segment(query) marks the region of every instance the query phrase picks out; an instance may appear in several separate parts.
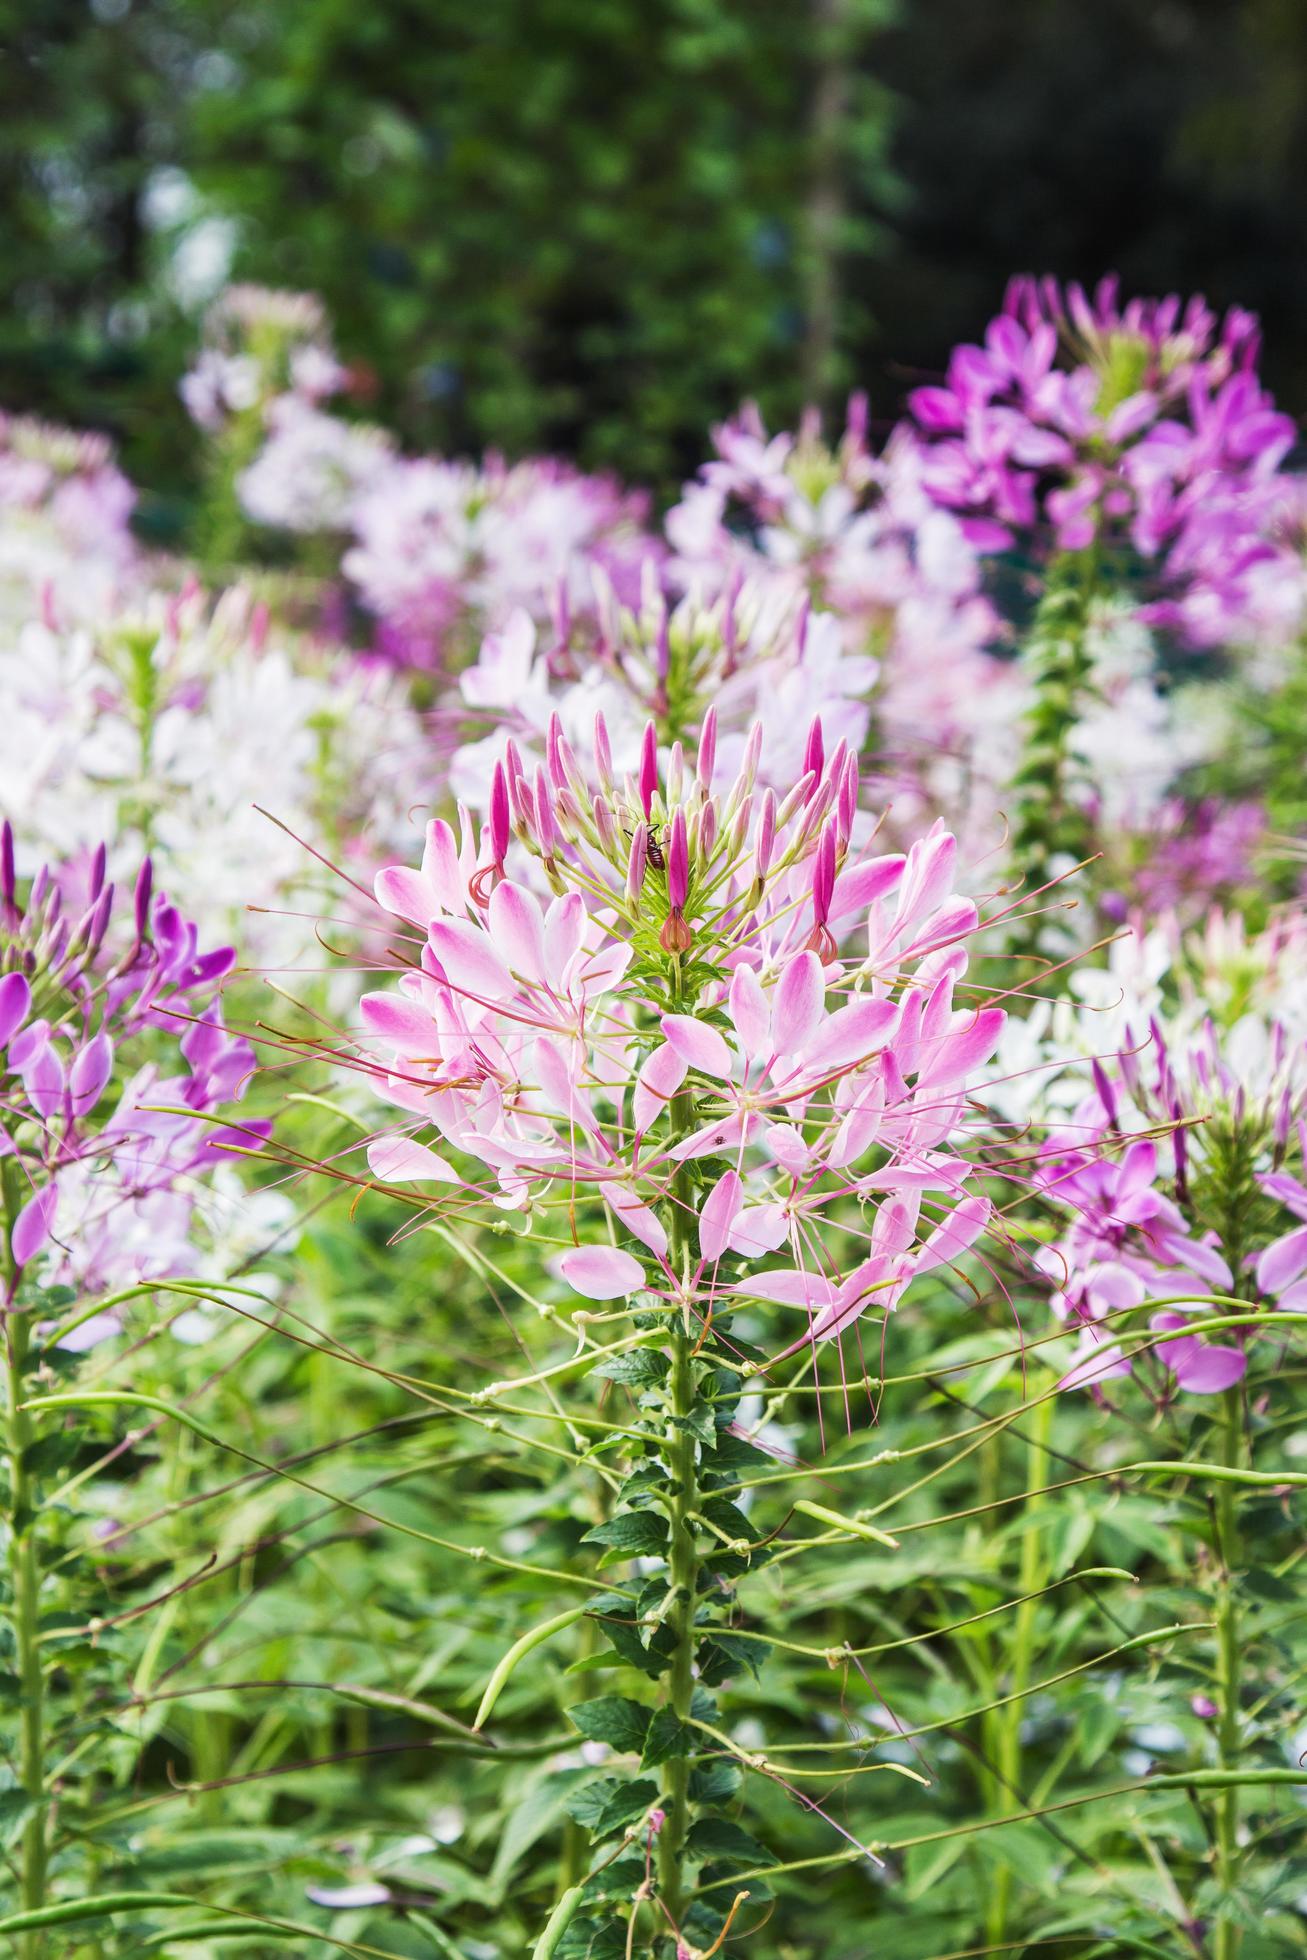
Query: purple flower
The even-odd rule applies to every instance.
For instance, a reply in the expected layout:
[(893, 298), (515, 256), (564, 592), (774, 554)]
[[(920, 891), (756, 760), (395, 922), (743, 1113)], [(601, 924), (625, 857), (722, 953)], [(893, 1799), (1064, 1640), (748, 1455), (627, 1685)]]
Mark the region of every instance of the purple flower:
[(1116, 552), (1127, 548), (1150, 569), (1155, 590), (1144, 617), (1173, 628), (1192, 645), (1214, 645), (1235, 637), (1277, 579), (1292, 582), (1301, 613), (1303, 573), (1276, 534), (1284, 509), (1278, 471), (1296, 436), (1291, 418), (1277, 412), (1255, 377), (1259, 335), (1251, 315), (1234, 309), (1219, 324), (1201, 299), (1118, 302), (1116, 282), (1106, 280), (1091, 299), (1077, 286), (1024, 278), (1011, 282), (1002, 313), (989, 325), (983, 345), (955, 348), (944, 384), (915, 390), (909, 404), (926, 454), (922, 482), (939, 505), (957, 514), (977, 550), (1004, 549), (1017, 533), (1047, 531), (1058, 550), (1077, 551), (1099, 542)]

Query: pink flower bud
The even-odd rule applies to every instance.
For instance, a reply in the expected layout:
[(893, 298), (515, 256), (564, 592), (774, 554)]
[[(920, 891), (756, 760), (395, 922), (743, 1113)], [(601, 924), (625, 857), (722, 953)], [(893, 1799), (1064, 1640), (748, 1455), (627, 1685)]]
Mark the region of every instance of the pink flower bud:
[(551, 781), (556, 788), (564, 787), (568, 779), (563, 754), (564, 739), (561, 720), (555, 711), (550, 717), (546, 741), (547, 762)]
[(761, 794), (760, 803), (757, 840), (755, 848), (756, 874), (759, 881), (765, 879), (771, 863), (775, 842), (777, 826), (777, 805), (774, 792), (766, 787)]
[(808, 735), (803, 765), (804, 774), (812, 773), (815, 779), (820, 779), (824, 765), (824, 738), (820, 717), (814, 717)]
[(704, 719), (700, 736), (697, 763), (697, 780), (705, 796), (710, 792), (716, 756), (717, 736), (717, 716), (715, 706), (710, 705)]
[(597, 780), (606, 791), (611, 789), (613, 784), (613, 771), (611, 749), (606, 723), (602, 712), (597, 712), (594, 721), (594, 755)]
[(552, 793), (543, 768), (537, 770), (535, 786), (535, 830), (541, 852), (546, 858), (551, 857), (557, 848), (560, 837)]
[(634, 902), (638, 899), (642, 889), (647, 866), (649, 831), (647, 824), (639, 824), (636, 828), (632, 837), (628, 859), (626, 890), (628, 898)]
[(646, 820), (651, 817), (653, 799), (658, 787), (657, 732), (653, 720), (647, 722), (642, 740), (639, 775), (639, 793), (642, 807)]
[(674, 812), (669, 829), (666, 855), (669, 904), (677, 911), (684, 907), (688, 894), (688, 842), (686, 821), (683, 808), (678, 807)]
[(150, 907), (153, 884), (153, 869), (151, 857), (147, 856), (142, 863), (137, 877), (134, 894), (134, 912), (135, 930), (138, 940), (143, 940), (148, 936)]
[(492, 779), (489, 814), (490, 851), (493, 864), (502, 867), (510, 839), (510, 805), (507, 778), (503, 763), (496, 763)]

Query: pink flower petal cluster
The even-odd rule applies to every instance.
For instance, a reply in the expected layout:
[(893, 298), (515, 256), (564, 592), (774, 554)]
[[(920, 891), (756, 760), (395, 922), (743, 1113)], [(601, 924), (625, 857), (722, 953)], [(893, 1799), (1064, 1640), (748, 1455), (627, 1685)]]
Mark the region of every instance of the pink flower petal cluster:
[[(753, 730), (734, 780), (716, 788), (715, 719), (710, 711), (698, 750), (661, 759), (650, 723), (634, 771), (617, 773), (602, 718), (594, 727), (592, 768), (583, 769), (556, 717), (548, 730), (545, 761), (529, 776), (514, 744), (497, 769), (486, 823), (430, 824), (421, 867), (391, 867), (377, 877), (379, 904), (418, 933), (397, 986), (364, 996), (359, 1061), (409, 1121), (370, 1146), (373, 1175), (448, 1186), (443, 1202), (513, 1207), (578, 1241), (558, 1262), (563, 1279), (592, 1299), (651, 1292), (700, 1313), (751, 1299), (803, 1310), (806, 1327), (786, 1349), (839, 1335), (869, 1307), (891, 1308), (916, 1274), (961, 1255), (987, 1224), (989, 1201), (967, 1193), (967, 1085), (999, 1041), (1003, 1012), (958, 1002), (977, 908), (953, 892), (956, 844), (938, 827), (899, 857), (853, 843), (859, 768), (843, 745), (826, 757), (818, 725), (809, 734), (809, 766), (784, 800), (760, 783), (761, 731)], [(512, 840), (554, 893), (548, 900), (504, 870)], [(849, 1264), (832, 1251), (832, 1209), (862, 1250)], [(688, 1272), (675, 1258), (678, 1228), (696, 1249)]]
[[(1053, 1285), (1051, 1302), (1055, 1316), (1080, 1330), (1078, 1348), (1062, 1387), (1095, 1386), (1112, 1377), (1132, 1374), (1137, 1364), (1122, 1349), (1115, 1317), (1154, 1299), (1201, 1299), (1231, 1292), (1233, 1277), (1211, 1234), (1195, 1234), (1178, 1205), (1157, 1186), (1163, 1167), (1156, 1143), (1149, 1138), (1132, 1141), (1117, 1158), (1109, 1154), (1113, 1136), (1100, 1111), (1098, 1133), (1088, 1142), (1080, 1125), (1060, 1145), (1055, 1138), (1036, 1169), (1035, 1186), (1060, 1210), (1070, 1210), (1073, 1222), (1057, 1242), (1037, 1255), (1037, 1264)], [(1155, 1362), (1179, 1389), (1200, 1393), (1217, 1393), (1242, 1377), (1247, 1363), (1241, 1348), (1209, 1342), (1196, 1335), (1167, 1341), (1154, 1350)], [(1154, 1314), (1148, 1324), (1156, 1331), (1174, 1330), (1187, 1325), (1185, 1315), (1167, 1307)]]
[(981, 589), (982, 564), (959, 522), (926, 488), (924, 451), (907, 428), (898, 429), (879, 455), (867, 445), (865, 398), (856, 396), (838, 447), (826, 447), (815, 412), (807, 413), (798, 432), (769, 436), (754, 405), (713, 431), (716, 452), (667, 517), (671, 580), (680, 590), (711, 598), (733, 589), (741, 579), (828, 612), (839, 622), (847, 656), (876, 661), (875, 709), (882, 755), (909, 784), (928, 768), (930, 752), (959, 749), (988, 724), (988, 696), (1003, 693), (1011, 671), (989, 651), (1002, 634), (1001, 622)]
[(1157, 593), (1146, 614), (1196, 645), (1217, 645), (1237, 635), (1270, 565), (1294, 569), (1274, 534), (1281, 506), (1277, 473), (1295, 438), (1292, 420), (1276, 411), (1256, 379), (1259, 339), (1252, 317), (1235, 309), (1219, 325), (1201, 300), (1135, 301), (1121, 308), (1115, 281), (1105, 281), (1091, 301), (1079, 287), (1023, 278), (1011, 282), (1002, 313), (988, 327), (983, 345), (955, 348), (944, 385), (914, 390), (909, 406), (928, 453), (922, 481), (941, 507), (957, 514), (978, 549), (1004, 549), (1015, 537), (1047, 526), (1058, 549), (1127, 548), (1153, 570)]
[(354, 542), (344, 557), (344, 570), (377, 622), (377, 651), (398, 664), (419, 669), (456, 668), (468, 659), (486, 631), (501, 628), (519, 607), (539, 624), (553, 622), (557, 638), (566, 640), (576, 617), (589, 618), (595, 604), (592, 571), (601, 567), (628, 598), (638, 593), (641, 563), (659, 550), (645, 527), (646, 500), (605, 476), (586, 475), (565, 462), (538, 458), (509, 465), (492, 454), (480, 467), (430, 458), (394, 462), (359, 498), (352, 513)]
[(105, 881), (105, 853), (96, 854), (81, 907), (72, 911), (64, 896), (72, 881), (42, 870), (21, 904), (14, 874), (12, 834), (7, 823), (0, 832), (0, 1142), (15, 1285), (38, 1255), (46, 1255), (45, 1277), (93, 1290), (189, 1269), (187, 1230), (204, 1173), (221, 1162), (221, 1146), (236, 1139), (256, 1148), (269, 1126), (253, 1122), (235, 1133), (212, 1114), (242, 1096), (255, 1063), (250, 1045), (226, 1032), (215, 994), (235, 958), (230, 948), (201, 951), (196, 930), (153, 887), (148, 858), (138, 876), (125, 935), (115, 931), (115, 889)]

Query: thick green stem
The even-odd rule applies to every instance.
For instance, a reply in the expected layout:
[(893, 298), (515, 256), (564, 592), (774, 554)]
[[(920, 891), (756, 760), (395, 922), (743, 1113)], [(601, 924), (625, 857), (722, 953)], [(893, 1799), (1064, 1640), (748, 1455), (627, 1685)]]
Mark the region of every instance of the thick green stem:
[[(1218, 1746), (1221, 1769), (1238, 1769), (1241, 1725), (1239, 1623), (1236, 1572), (1239, 1560), (1237, 1501), (1239, 1487), (1230, 1481), (1217, 1486), (1216, 1500), (1221, 1570), (1217, 1615)], [(1216, 1851), (1218, 1884), (1223, 1895), (1232, 1891), (1239, 1877), (1240, 1853), (1238, 1842), (1238, 1789), (1230, 1785), (1218, 1795), (1216, 1810)], [(1240, 1467), (1243, 1459), (1243, 1431), (1240, 1389), (1236, 1386), (1225, 1391), (1222, 1421), (1222, 1462), (1231, 1468)], [(1233, 1916), (1224, 1909), (1224, 1899), (1214, 1929), (1213, 1960), (1236, 1960), (1242, 1945), (1242, 1930)]]
[[(1028, 894), (1041, 889), (1067, 864), (1087, 856), (1091, 841), (1087, 818), (1074, 799), (1072, 744), (1093, 670), (1088, 633), (1091, 606), (1097, 583), (1097, 565), (1093, 553), (1066, 553), (1054, 561), (1024, 649), (1032, 689), (1022, 759), (1013, 783), (1012, 860)], [(1026, 934), (1033, 944), (1042, 936), (1037, 919)]]
[[(1021, 1723), (1032, 1670), (1034, 1641), (1044, 1573), (1039, 1494), (1045, 1485), (1054, 1400), (1044, 1395), (1034, 1406), (1027, 1450), (1026, 1501), (1021, 1542), (1019, 1588), (1022, 1600), (1014, 1621), (1010, 1694), (1012, 1699), (1000, 1713), (995, 1766), (999, 1808), (1006, 1809), (1021, 1793)], [(1011, 1871), (1006, 1865), (998, 1866), (988, 1916), (988, 1939), (997, 1946), (1006, 1936), (1011, 1892)]]
[[(6, 1441), (10, 1474), (9, 1538), (8, 1556), (13, 1625), (20, 1689), (19, 1782), (31, 1805), (20, 1836), (19, 1861), (22, 1906), (29, 1912), (43, 1907), (46, 1896), (47, 1824), (45, 1811), (44, 1680), (39, 1644), (39, 1600), (40, 1578), (31, 1485), (27, 1465), (33, 1434), (32, 1418), (23, 1409), (29, 1333), (26, 1316), (10, 1310), (6, 1317)], [(18, 1949), (22, 1960), (35, 1960), (44, 1950), (43, 1932), (24, 1932)]]
[[(669, 1618), (676, 1640), (668, 1691), (668, 1703), (681, 1722), (688, 1722), (693, 1694), (696, 1602), (700, 1565), (692, 1517), (698, 1502), (696, 1451), (692, 1430), (673, 1421), (668, 1434), (668, 1464), (675, 1486), (671, 1509), (669, 1575), (674, 1598)], [(688, 1791), (691, 1763), (689, 1756), (679, 1756), (666, 1765), (664, 1784), (665, 1820), (659, 1840), (659, 1870), (661, 1894), (668, 1912), (679, 1927), (685, 1906), (681, 1859), (688, 1823)], [(674, 1335), (671, 1387), (671, 1415), (684, 1421), (693, 1411), (695, 1392), (692, 1336), (682, 1325)]]
[[(693, 1694), (696, 1615), (700, 1565), (694, 1517), (699, 1502), (696, 1441), (689, 1424), (696, 1398), (693, 1326), (687, 1306), (673, 1329), (666, 1462), (673, 1484), (670, 1520), (669, 1581), (673, 1597), (668, 1619), (676, 1641), (667, 1693), (669, 1706), (683, 1723), (689, 1719)], [(664, 1780), (664, 1821), (658, 1845), (660, 1891), (664, 1907), (679, 1928), (686, 1903), (681, 1859), (688, 1828), (690, 1757), (678, 1755), (666, 1765)], [(668, 1208), (669, 1264), (687, 1285), (691, 1258), (688, 1230), (694, 1196), (684, 1166), (673, 1177)], [(687, 1133), (693, 1125), (693, 1098), (683, 1092), (673, 1099), (670, 1112), (672, 1137)]]

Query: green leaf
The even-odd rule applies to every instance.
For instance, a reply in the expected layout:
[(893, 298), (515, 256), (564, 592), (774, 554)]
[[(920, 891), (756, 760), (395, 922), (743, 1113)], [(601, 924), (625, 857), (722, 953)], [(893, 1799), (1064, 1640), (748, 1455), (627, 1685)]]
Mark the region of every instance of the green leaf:
[(743, 1779), (743, 1772), (736, 1763), (724, 1758), (718, 1759), (697, 1765), (691, 1772), (690, 1797), (693, 1803), (707, 1805), (717, 1805), (729, 1801), (738, 1791)]
[(598, 1697), (576, 1705), (568, 1711), (569, 1718), (581, 1733), (590, 1739), (606, 1743), (620, 1752), (640, 1751), (644, 1746), (647, 1732), (650, 1726), (650, 1710), (622, 1696), (611, 1695)]
[(629, 1353), (608, 1357), (591, 1371), (594, 1376), (605, 1378), (626, 1386), (649, 1386), (658, 1384), (666, 1378), (670, 1365), (668, 1357), (657, 1349), (644, 1347)]
[(602, 1837), (632, 1822), (656, 1801), (659, 1793), (657, 1784), (649, 1779), (626, 1780), (612, 1776), (601, 1776), (586, 1784), (569, 1799), (566, 1808), (575, 1821), (590, 1829), (596, 1837)]
[(694, 1747), (694, 1732), (681, 1722), (672, 1709), (663, 1707), (655, 1713), (649, 1725), (642, 1758), (642, 1767), (650, 1768), (690, 1754)]
[(771, 1855), (762, 1845), (739, 1825), (728, 1819), (717, 1817), (705, 1817), (696, 1821), (686, 1839), (686, 1853), (693, 1858), (745, 1865), (766, 1865), (773, 1862)]
[(717, 1433), (715, 1420), (711, 1407), (701, 1403), (695, 1405), (688, 1414), (673, 1416), (671, 1420), (674, 1426), (694, 1435), (698, 1441), (706, 1447), (711, 1447)]
[(584, 1536), (582, 1542), (601, 1544), (626, 1556), (651, 1555), (662, 1552), (666, 1548), (668, 1533), (666, 1521), (661, 1515), (646, 1511), (622, 1513), (592, 1528)]
[(608, 1917), (602, 1920), (583, 1918), (571, 1922), (554, 1951), (555, 1960), (626, 1960), (626, 1934), (624, 1925)]

